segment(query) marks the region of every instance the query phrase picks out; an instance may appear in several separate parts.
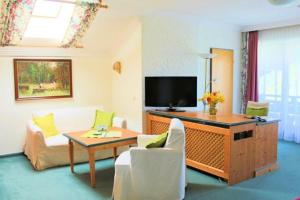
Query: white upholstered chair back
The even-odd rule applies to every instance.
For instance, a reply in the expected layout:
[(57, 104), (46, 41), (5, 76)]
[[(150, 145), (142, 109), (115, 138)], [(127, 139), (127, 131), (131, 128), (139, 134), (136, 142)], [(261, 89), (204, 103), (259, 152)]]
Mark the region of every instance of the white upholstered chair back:
[(183, 123), (178, 119), (175, 118), (171, 120), (171, 121), (168, 133), (168, 137), (165, 146), (166, 148), (170, 148), (175, 149), (179, 151), (185, 150), (185, 131)]
[(269, 108), (269, 102), (260, 102), (248, 101), (247, 103), (247, 107), (248, 107), (251, 106), (249, 107), (264, 108)]

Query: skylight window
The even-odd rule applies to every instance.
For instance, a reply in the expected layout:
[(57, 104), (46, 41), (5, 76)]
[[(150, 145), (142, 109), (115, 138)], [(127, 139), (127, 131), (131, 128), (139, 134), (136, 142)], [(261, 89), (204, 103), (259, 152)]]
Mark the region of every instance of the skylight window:
[(37, 0), (39, 1), (36, 1), (34, 9), (32, 15), (36, 17), (43, 17), (56, 18), (58, 15), (62, 6), (61, 3), (57, 2), (53, 2), (49, 1)]
[(49, 41), (54, 42), (58, 44), (62, 41), (69, 25), (74, 11), (75, 5), (71, 3), (58, 2), (45, 0), (37, 0), (34, 7), (33, 12), (23, 37), (24, 43), (26, 43), (26, 40), (36, 40), (40, 39), (44, 41), (48, 39)]

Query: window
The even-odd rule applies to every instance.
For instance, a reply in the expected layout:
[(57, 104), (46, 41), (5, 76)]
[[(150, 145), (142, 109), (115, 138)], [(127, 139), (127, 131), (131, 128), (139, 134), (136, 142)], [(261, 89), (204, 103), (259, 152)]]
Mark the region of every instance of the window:
[(46, 42), (53, 43), (53, 45), (59, 44), (63, 39), (71, 20), (74, 11), (75, 5), (71, 0), (68, 0), (72, 3), (67, 3), (67, 1), (55, 1), (41, 0), (37, 0), (34, 7), (32, 14), (27, 26), (26, 30), (25, 30), (22, 43), (24, 44), (29, 43), (42, 43)]
[(25, 1), (21, 0), (15, 1), (8, 0), (3, 2), (0, 6), (3, 11), (0, 18), (0, 26), (2, 36), (2, 40), (0, 42), (0, 46), (36, 46), (51, 47), (74, 48), (78, 48), (82, 47), (81, 40), (88, 29), (91, 23), (97, 15), (99, 8), (106, 8), (106, 6), (101, 4), (103, 0), (31, 0)]
[(286, 140), (300, 142), (300, 75), (300, 58), (299, 54), (300, 50), (300, 26), (262, 31), (259, 34), (258, 59), (259, 93), (259, 97), (260, 101), (270, 101), (270, 113), (271, 117), (281, 118), (280, 129), (280, 137)]

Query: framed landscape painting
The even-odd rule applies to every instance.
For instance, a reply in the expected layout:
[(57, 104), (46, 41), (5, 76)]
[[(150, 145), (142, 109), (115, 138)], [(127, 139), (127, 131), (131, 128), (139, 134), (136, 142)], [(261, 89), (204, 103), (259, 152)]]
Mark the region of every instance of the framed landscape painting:
[(72, 85), (72, 60), (52, 59), (14, 59), (14, 69), (15, 91), (15, 99), (17, 100), (41, 99), (60, 98), (70, 98), (73, 96)]

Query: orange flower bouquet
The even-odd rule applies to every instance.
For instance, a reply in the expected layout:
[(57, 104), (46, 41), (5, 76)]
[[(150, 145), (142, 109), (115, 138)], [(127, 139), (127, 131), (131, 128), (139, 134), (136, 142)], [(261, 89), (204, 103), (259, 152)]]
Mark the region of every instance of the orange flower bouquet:
[(219, 92), (209, 92), (205, 93), (201, 99), (198, 99), (204, 102), (209, 105), (209, 114), (212, 115), (216, 115), (217, 111), (216, 106), (218, 103), (223, 103), (225, 100), (224, 95), (223, 95)]

